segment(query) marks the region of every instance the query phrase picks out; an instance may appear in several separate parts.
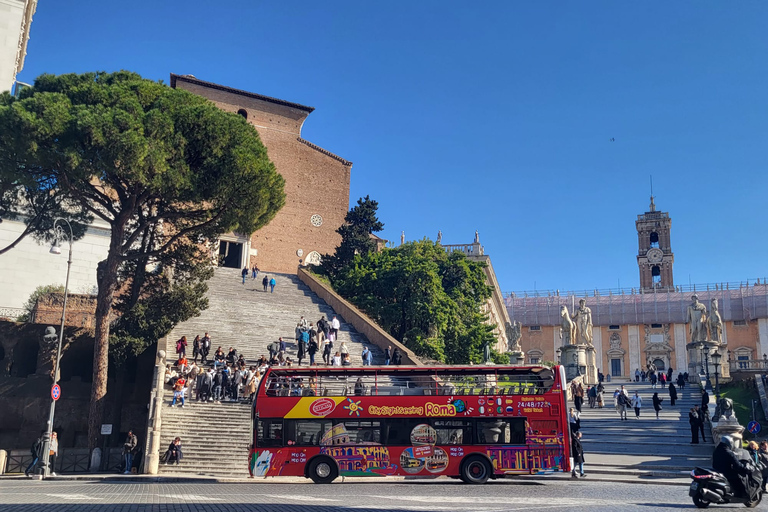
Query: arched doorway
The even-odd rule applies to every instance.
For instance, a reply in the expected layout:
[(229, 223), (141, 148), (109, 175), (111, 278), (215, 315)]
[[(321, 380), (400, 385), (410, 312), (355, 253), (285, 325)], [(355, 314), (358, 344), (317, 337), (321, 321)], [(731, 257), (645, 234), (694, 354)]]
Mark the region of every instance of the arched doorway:
[(666, 370), (665, 363), (663, 359), (658, 359), (658, 358), (653, 360), (653, 363), (657, 370), (658, 371), (664, 371)]

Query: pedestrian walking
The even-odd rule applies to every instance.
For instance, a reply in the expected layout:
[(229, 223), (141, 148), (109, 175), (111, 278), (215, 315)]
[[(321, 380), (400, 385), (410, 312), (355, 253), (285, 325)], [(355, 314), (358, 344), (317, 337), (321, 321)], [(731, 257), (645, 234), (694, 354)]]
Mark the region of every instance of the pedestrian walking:
[(400, 365), (402, 361), (402, 357), (399, 348), (395, 348), (393, 353), (392, 356), (392, 363), (397, 366), (399, 366)]
[(631, 404), (634, 409), (636, 415), (636, 419), (640, 419), (640, 412), (642, 405), (642, 399), (639, 395), (637, 391), (635, 391), (635, 394), (631, 401)]
[(388, 346), (386, 350), (385, 351), (385, 360), (384, 364), (386, 365), (390, 365), (391, 359), (391, 346)]
[(583, 401), (584, 393), (584, 389), (582, 383), (575, 381), (571, 383), (571, 393), (575, 408), (579, 412), (581, 412), (581, 408)]
[[(581, 432), (576, 432), (572, 434), (571, 445), (574, 463), (572, 474), (572, 478), (586, 477), (587, 476), (584, 472), (584, 455), (581, 440), (582, 435)], [(578, 465), (579, 470), (579, 474), (576, 473), (576, 465)]]
[(620, 417), (621, 420), (627, 420), (626, 409), (628, 405), (628, 398), (621, 390), (617, 388), (614, 393), (615, 408)]
[(597, 395), (597, 390), (596, 386), (590, 386), (587, 390), (587, 394), (589, 406), (591, 408), (595, 408)]
[(698, 431), (699, 433), (698, 416), (697, 412), (695, 408), (691, 408), (689, 412), (689, 421), (691, 433), (691, 444), (699, 444)]
[(331, 330), (337, 338), (338, 334), (340, 327), (340, 322), (336, 316), (334, 315), (332, 320), (331, 323)]
[(210, 351), (211, 345), (211, 339), (207, 331), (204, 336), (201, 340), (201, 364), (206, 364), (208, 360), (208, 355)]
[(269, 276), (265, 275), (262, 280), (263, 290), (265, 292), (266, 292), (269, 284)]
[(138, 448), (138, 439), (136, 435), (129, 429), (126, 440), (123, 447), (124, 460), (125, 464), (125, 469), (124, 474), (130, 474), (133, 463), (133, 459), (136, 452)]
[(254, 265), (251, 270), (252, 270), (252, 279), (256, 279), (258, 275), (259, 270), (257, 266), (255, 265)]
[(318, 346), (316, 341), (311, 339), (308, 345), (308, 351), (310, 362), (310, 366), (314, 365), (315, 363), (315, 355), (318, 349)]
[(276, 285), (276, 281), (273, 276), (269, 281), (270, 289), (270, 293), (273, 293)]
[(40, 435), (33, 443), (30, 449), (32, 457), (32, 461), (25, 471), (25, 476), (30, 477), (31, 472), (36, 470), (36, 467), (41, 457), (41, 452), (43, 445), (44, 441), (44, 437), (47, 431), (43, 430)]
[(243, 268), (241, 272), (242, 280), (242, 284), (244, 285), (248, 276), (249, 272), (249, 270), (247, 266)]
[(362, 360), (363, 366), (370, 366), (372, 363), (372, 354), (368, 347), (367, 346), (363, 348), (362, 356)]
[(179, 356), (179, 360), (180, 359), (182, 355), (186, 355), (186, 348), (188, 344), (186, 336), (182, 336), (178, 341), (177, 339), (176, 348), (176, 352)]
[(599, 383), (597, 387), (597, 405), (599, 409), (602, 409), (604, 404), (604, 387), (602, 383)]
[(659, 418), (659, 413), (662, 409), (661, 405), (663, 401), (663, 399), (659, 398), (657, 392), (655, 392), (652, 399), (653, 405), (655, 412), (657, 421)]
[(641, 373), (638, 367), (635, 372), (635, 381), (637, 382), (641, 381), (640, 380)]
[(670, 381), (669, 386), (670, 406), (674, 406), (678, 397), (677, 390), (673, 382)]

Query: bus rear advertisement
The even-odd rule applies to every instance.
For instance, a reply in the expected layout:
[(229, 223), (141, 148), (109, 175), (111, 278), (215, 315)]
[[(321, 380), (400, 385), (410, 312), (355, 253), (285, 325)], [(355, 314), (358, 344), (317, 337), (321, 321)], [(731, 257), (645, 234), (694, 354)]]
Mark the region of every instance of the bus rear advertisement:
[(252, 476), (305, 476), (318, 483), (329, 483), (339, 476), (445, 476), (458, 477), (469, 483), (483, 483), (489, 479), (509, 474), (532, 474), (569, 470), (569, 437), (562, 369), (558, 367), (490, 367), (397, 367), (333, 368), (270, 368), (260, 382), (253, 410), (253, 444), (250, 455), (249, 470)]

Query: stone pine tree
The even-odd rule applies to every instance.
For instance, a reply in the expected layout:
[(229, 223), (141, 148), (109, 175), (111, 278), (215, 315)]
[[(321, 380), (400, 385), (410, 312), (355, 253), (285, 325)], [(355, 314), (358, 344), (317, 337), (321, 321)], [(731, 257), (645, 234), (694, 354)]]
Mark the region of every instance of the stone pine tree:
[(343, 239), (333, 255), (324, 255), (322, 266), (325, 273), (331, 276), (336, 275), (339, 271), (352, 262), (356, 254), (367, 254), (375, 249), (376, 243), (370, 235), (383, 230), (384, 224), (377, 218), (378, 202), (368, 196), (358, 199), (357, 205), (348, 211), (345, 217), (345, 223), (336, 230)]
[[(89, 214), (106, 221), (111, 228), (108, 256), (98, 264), (93, 372), (88, 437), (91, 450), (97, 445), (107, 386), (108, 352), (113, 301), (119, 282), (119, 270), (127, 262), (158, 258), (181, 244), (199, 245), (229, 230), (249, 234), (270, 221), (285, 202), (284, 181), (276, 171), (255, 129), (239, 116), (221, 111), (206, 99), (143, 78), (133, 73), (123, 71), (109, 74), (104, 72), (55, 76), (42, 75), (16, 99), (5, 98), (0, 106), (1, 168), (6, 183), (14, 182), (6, 177), (16, 174), (19, 184), (34, 179), (44, 181), (52, 191), (59, 191)], [(136, 251), (148, 229), (155, 233), (151, 247)]]

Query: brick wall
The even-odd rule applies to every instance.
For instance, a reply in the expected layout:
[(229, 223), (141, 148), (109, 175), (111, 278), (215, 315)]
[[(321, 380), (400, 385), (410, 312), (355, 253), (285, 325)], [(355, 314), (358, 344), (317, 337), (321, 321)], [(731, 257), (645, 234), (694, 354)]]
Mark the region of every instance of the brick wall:
[[(96, 297), (89, 295), (73, 294), (69, 293), (67, 299), (67, 304), (65, 322), (66, 326), (89, 328), (94, 328), (94, 322), (96, 306)], [(61, 317), (63, 306), (63, 293), (52, 293), (40, 297), (34, 309), (33, 317), (36, 324), (59, 325), (61, 321)]]
[[(210, 99), (221, 109), (233, 113), (244, 112), (249, 123), (255, 126), (268, 152), (269, 157), (285, 180), (286, 204), (271, 223), (251, 235), (251, 265), (256, 264), (264, 271), (295, 274), (300, 261), (314, 250), (321, 255), (332, 253), (341, 241), (336, 229), (342, 224), (349, 207), (349, 195), (351, 163), (300, 138), (302, 125), (312, 108), (296, 105), (275, 103), (281, 100), (261, 99), (250, 94), (184, 77), (175, 77), (176, 86)], [(310, 220), (316, 214), (322, 216), (322, 226), (314, 226)]]

